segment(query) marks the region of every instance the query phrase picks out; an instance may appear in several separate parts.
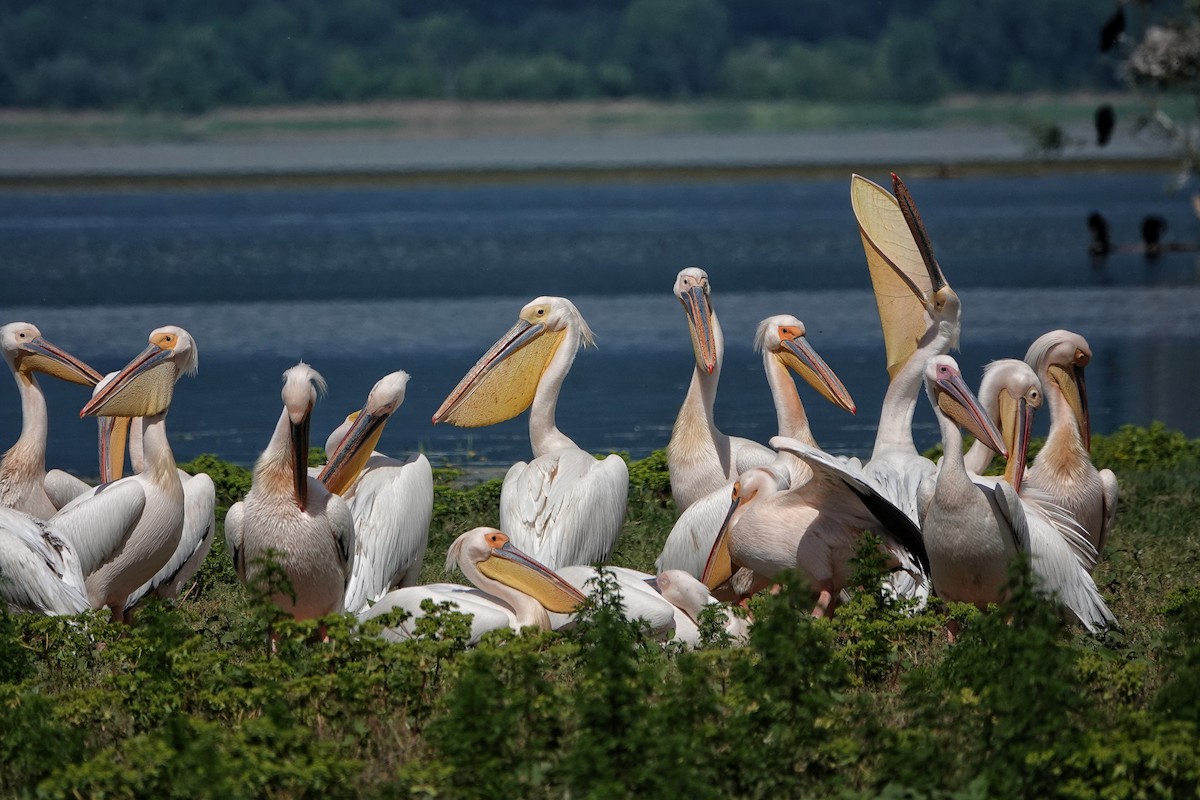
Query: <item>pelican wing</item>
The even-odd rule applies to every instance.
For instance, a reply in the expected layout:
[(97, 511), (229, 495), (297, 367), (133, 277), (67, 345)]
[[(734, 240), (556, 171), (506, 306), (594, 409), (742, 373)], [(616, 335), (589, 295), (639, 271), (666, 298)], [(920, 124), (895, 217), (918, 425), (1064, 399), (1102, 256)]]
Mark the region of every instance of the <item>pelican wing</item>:
[(551, 569), (573, 564), (589, 564), (604, 561), (610, 557), (623, 524), (628, 493), (628, 470), (623, 460), (614, 454), (600, 461), (581, 450), (566, 449), (534, 459), (530, 463), (519, 462), (511, 467), (503, 483), (500, 502), (501, 525), (516, 547)]
[(80, 613), (90, 608), (84, 583), (77, 564), (72, 565), (65, 556), (69, 551), (69, 545), (57, 539), (45, 524), (15, 510), (0, 508), (0, 595), (9, 610), (55, 615)]
[(188, 475), (183, 482), (184, 496), (184, 523), (180, 542), (169, 560), (147, 583), (131, 594), (126, 603), (126, 608), (131, 608), (151, 592), (164, 599), (178, 597), (183, 585), (194, 575), (210, 549), (215, 526), (215, 486), (211, 478), (205, 473), (199, 473), (193, 476)]
[(82, 480), (62, 470), (54, 469), (46, 473), (44, 484), (45, 491), (56, 509), (61, 509), (75, 498), (94, 488)]
[[(1031, 569), (1043, 590), (1071, 610), (1091, 633), (1116, 626), (1116, 619), (1105, 603), (1087, 569), (1081, 562), (1066, 534), (1086, 540), (1086, 533), (1073, 522), (1065, 511), (1056, 519), (1047, 516), (1039, 506), (1025, 501), (1005, 480), (996, 484), (995, 495), (1000, 512), (1008, 522), (1019, 544), (1031, 557)], [(1070, 530), (1063, 521), (1068, 520), (1075, 530)]]
[(853, 175), (851, 186), (851, 202), (859, 227), (884, 335), (888, 372), (892, 377), (912, 354), (927, 328), (922, 298), (930, 296), (932, 285), (924, 260), (896, 198), (880, 186), (858, 175)]
[[(604, 570), (611, 574), (616, 581), (622, 612), (626, 619), (643, 624), (648, 635), (656, 639), (669, 639), (675, 634), (677, 615), (687, 616), (659, 594), (652, 584), (654, 576), (635, 570), (605, 565)], [(592, 596), (596, 591), (595, 580), (599, 573), (595, 567), (582, 565), (570, 565), (557, 570), (558, 575), (585, 595)], [(574, 625), (576, 615), (550, 612), (551, 626), (557, 631)]]
[(145, 491), (136, 479), (124, 479), (97, 487), (71, 501), (50, 520), (55, 528), (69, 543), (77, 556), (83, 576), (90, 575), (110, 560), (123, 546), (126, 539), (139, 522), (146, 503)]
[(1109, 469), (1099, 470), (1099, 475), (1103, 486), (1102, 501), (1102, 522), (1099, 540), (1096, 546), (1098, 553), (1104, 549), (1116, 513), (1118, 501), (1118, 484), (1115, 474)]
[(236, 571), (243, 581), (245, 580), (245, 565), (242, 559), (244, 520), (245, 519), (243, 502), (239, 501), (228, 509), (223, 525), (227, 550)]
[(356, 545), (350, 581), (345, 597), (345, 608), (353, 614), (397, 586), (416, 584), (427, 545), (433, 498), (432, 470), (427, 459), (422, 454), (405, 462), (376, 455), (371, 457), (347, 501), (354, 519)]
[(361, 623), (392, 611), (401, 610), (411, 615), (398, 625), (382, 630), (381, 636), (390, 641), (404, 641), (417, 637), (416, 621), (428, 614), (422, 606), (428, 600), (437, 606), (446, 603), (453, 612), (471, 615), (471, 631), (467, 644), (475, 644), (487, 632), (507, 627), (517, 631), (515, 613), (506, 606), (475, 587), (445, 583), (418, 586), (409, 586), (390, 591), (373, 604), (359, 611), (357, 616)]
[[(356, 541), (353, 516), (348, 505), (338, 494), (328, 494), (326, 512), (331, 532), (337, 545), (342, 564), (344, 576), (344, 588), (349, 585), (356, 547)], [(315, 494), (317, 490), (313, 487), (324, 489), (323, 484), (312, 478), (307, 478), (310, 483), (309, 492)]]

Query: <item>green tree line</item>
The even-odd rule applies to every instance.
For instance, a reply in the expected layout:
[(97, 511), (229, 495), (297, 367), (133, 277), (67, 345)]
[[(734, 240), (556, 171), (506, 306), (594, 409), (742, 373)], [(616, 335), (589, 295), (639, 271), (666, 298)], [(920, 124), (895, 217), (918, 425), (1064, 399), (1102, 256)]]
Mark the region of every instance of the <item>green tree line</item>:
[(202, 3), (164, 3), (159, 0), (8, 0), (0, 5), (0, 107), (87, 109), (131, 108), (151, 111), (196, 112), (218, 106), (424, 98), (549, 100), (622, 97), (768, 99), (927, 102), (953, 91), (988, 93), (1112, 88), (1120, 84), (1111, 60), (1100, 56), (1096, 35), (1113, 5), (1095, 0), (1047, 0), (1032, 4), (997, 0), (893, 0), (869, 6), (837, 0), (503, 0), (212, 0)]

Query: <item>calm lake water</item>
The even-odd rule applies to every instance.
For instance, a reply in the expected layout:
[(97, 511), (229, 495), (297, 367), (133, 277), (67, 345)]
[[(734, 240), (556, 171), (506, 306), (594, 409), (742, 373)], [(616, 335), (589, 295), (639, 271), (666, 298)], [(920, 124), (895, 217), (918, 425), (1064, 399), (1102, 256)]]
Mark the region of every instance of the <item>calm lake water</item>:
[[(530, 457), (525, 416), (488, 428), (466, 430), (429, 423), (433, 411), (486, 348), (514, 322), (521, 306), (537, 295), (563, 294), (573, 300), (596, 333), (598, 349), (580, 352), (559, 401), (558, 425), (584, 448), (642, 456), (666, 443), (693, 366), (684, 313), (670, 291), (678, 269), (693, 264), (707, 269), (728, 346), (715, 414), (722, 430), (764, 441), (774, 433), (774, 411), (752, 340), (759, 319), (788, 312), (805, 320), (811, 342), (843, 379), (859, 405), (856, 417), (840, 411), (801, 386), (816, 436), (828, 450), (861, 455), (869, 451), (887, 378), (879, 323), (848, 197), (847, 180), (488, 186), (433, 188), (0, 194), (0, 322), (25, 320), (102, 372), (119, 368), (142, 349), (153, 327), (180, 324), (197, 338), (201, 372), (178, 386), (167, 426), (179, 461), (207, 452), (249, 465), (266, 444), (280, 411), (280, 375), (301, 358), (315, 366), (330, 382), (313, 420), (314, 445), (361, 403), (378, 377), (400, 368), (412, 373), (407, 401), (388, 426), (379, 449), (395, 454), (420, 449), (441, 462), (497, 467)], [(1164, 174), (910, 181), (947, 276), (962, 298), (964, 324), (959, 363), (974, 377), (993, 358), (1022, 356), (1031, 340), (1059, 326), (1085, 334), (1095, 353), (1087, 378), (1096, 431), (1159, 420), (1200, 437), (1200, 263), (1194, 253), (1169, 253), (1150, 263), (1138, 254), (1116, 254), (1097, 264), (1087, 254), (1086, 214), (1097, 209), (1109, 217), (1114, 241), (1136, 242), (1142, 216), (1153, 212), (1168, 219), (1167, 239), (1195, 242), (1197, 223), (1186, 195), (1169, 192)], [(48, 464), (95, 475), (95, 423), (76, 416), (89, 394), (82, 388), (42, 378), (52, 411)], [(0, 405), (0, 448), (16, 440), (21, 421), (15, 388)], [(932, 413), (923, 403), (916, 418), (920, 446), (937, 439)]]

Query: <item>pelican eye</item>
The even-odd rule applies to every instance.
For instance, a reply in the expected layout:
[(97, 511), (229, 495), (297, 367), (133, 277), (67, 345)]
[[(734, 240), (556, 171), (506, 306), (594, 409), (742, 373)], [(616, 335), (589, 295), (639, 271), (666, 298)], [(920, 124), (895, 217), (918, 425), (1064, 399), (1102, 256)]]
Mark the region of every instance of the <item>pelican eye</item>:
[(503, 534), (495, 533), (487, 534), (487, 542), (493, 547), (498, 548), (503, 546), (507, 540)]

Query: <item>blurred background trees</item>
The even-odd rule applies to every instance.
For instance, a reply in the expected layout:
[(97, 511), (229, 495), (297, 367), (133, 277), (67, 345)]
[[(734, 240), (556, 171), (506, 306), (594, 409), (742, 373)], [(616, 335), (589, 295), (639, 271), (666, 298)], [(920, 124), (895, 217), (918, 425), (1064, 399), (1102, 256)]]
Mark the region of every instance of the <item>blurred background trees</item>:
[[(1117, 89), (1123, 84), (1111, 62), (1098, 57), (1095, 33), (1118, 5), (1104, 0), (1049, 0), (1017, 4), (1002, 0), (889, 0), (869, 8), (842, 0), (419, 0), (213, 0), (203, 3), (164, 3), (159, 0), (126, 0), (105, 4), (77, 0), (8, 0), (0, 5), (0, 106), (78, 109), (126, 108), (193, 113), (217, 106), (428, 98), (537, 100), (611, 97), (932, 101), (952, 91), (981, 93)], [(1182, 7), (1184, 3), (1159, 0), (1158, 6)]]

